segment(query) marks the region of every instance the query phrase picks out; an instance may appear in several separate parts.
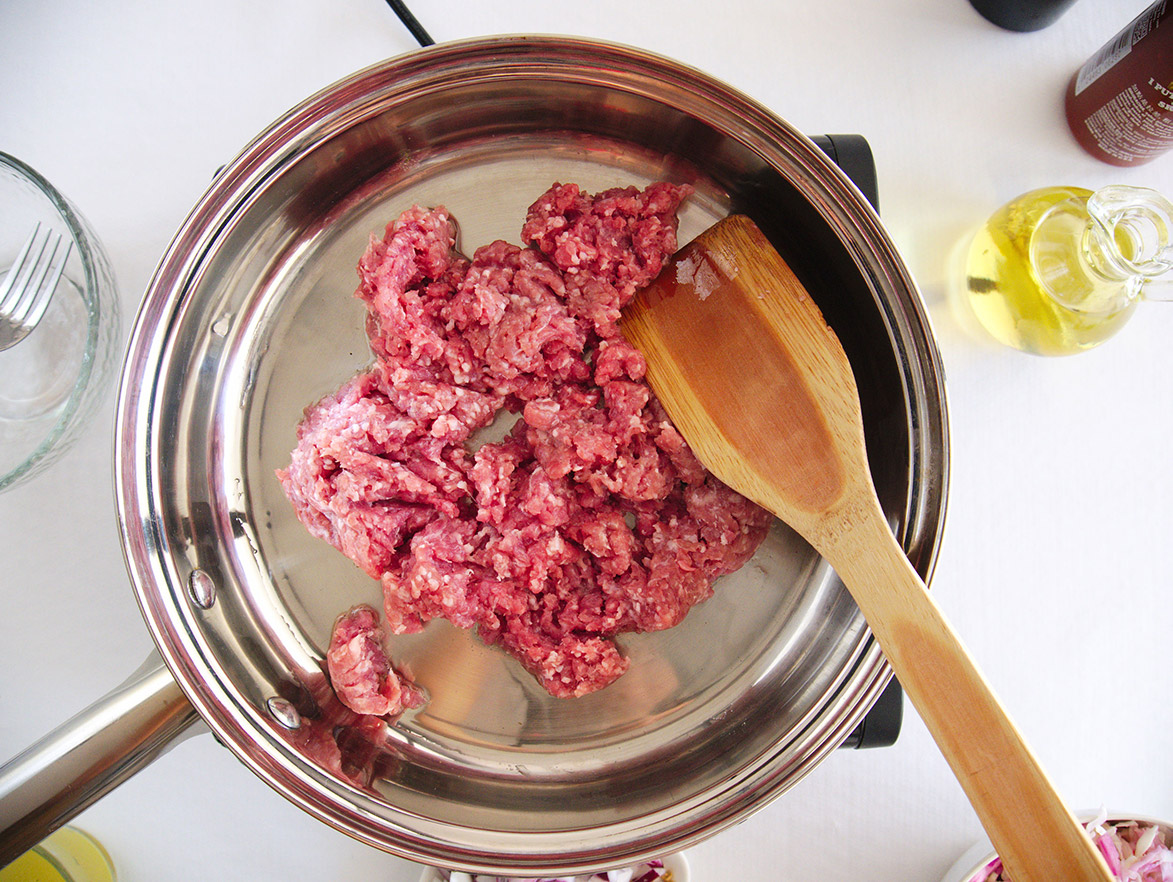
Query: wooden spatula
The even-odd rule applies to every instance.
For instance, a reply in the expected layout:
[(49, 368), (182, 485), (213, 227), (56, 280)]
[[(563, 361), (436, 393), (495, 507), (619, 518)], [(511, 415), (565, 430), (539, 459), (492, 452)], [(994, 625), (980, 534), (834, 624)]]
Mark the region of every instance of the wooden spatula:
[(656, 281), (623, 310), (622, 332), (647, 358), (649, 383), (700, 460), (721, 480), (790, 524), (830, 563), (851, 592), (896, 675), (959, 780), (1015, 882), (1076, 882), (1113, 879), (1102, 857), (1063, 802), (929, 594), (890, 529), (875, 493), (867, 462), (858, 392), (846, 354), (801, 283), (752, 221), (736, 215), (723, 220), (678, 252)]

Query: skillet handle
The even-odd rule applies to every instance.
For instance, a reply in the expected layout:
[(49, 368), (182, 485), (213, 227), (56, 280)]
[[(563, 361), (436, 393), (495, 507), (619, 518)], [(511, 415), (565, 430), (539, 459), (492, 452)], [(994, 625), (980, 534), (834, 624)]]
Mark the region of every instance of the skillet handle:
[(131, 678), (0, 767), (0, 867), (6, 866), (66, 822), (161, 755), (199, 716), (154, 650)]

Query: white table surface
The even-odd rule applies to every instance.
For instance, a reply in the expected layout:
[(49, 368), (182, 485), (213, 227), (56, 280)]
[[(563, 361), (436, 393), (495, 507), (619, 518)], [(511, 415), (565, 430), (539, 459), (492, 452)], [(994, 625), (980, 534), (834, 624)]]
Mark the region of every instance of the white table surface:
[[(1168, 654), (1173, 588), (1173, 357), (1173, 305), (1145, 304), (1122, 333), (1095, 351), (1056, 361), (1027, 356), (967, 335), (944, 303), (949, 251), (998, 205), (1021, 192), (1043, 185), (1133, 183), (1173, 193), (1173, 154), (1131, 171), (1099, 164), (1076, 148), (1063, 122), (1061, 92), (1074, 69), (1145, 6), (1144, 0), (1081, 0), (1053, 27), (1029, 35), (1001, 31), (980, 18), (964, 0), (724, 0), (593, 0), (572, 4), (533, 0), (413, 0), (414, 12), (438, 41), (512, 31), (577, 34), (637, 45), (688, 62), (743, 90), (807, 133), (860, 132), (868, 137), (877, 158), (882, 215), (922, 289), (946, 364), (952, 428), (952, 484), (934, 591), (1067, 801), (1077, 807), (1113, 806), (1173, 819), (1173, 708)], [(320, 88), (370, 63), (415, 49), (415, 43), (381, 0), (203, 0), (199, 2), (5, 0), (0, 6), (0, 147), (39, 169), (82, 209), (110, 252), (128, 322), (158, 258), (216, 170), (277, 116)], [(0, 496), (0, 758), (9, 757), (119, 682), (145, 658), (151, 645), (125, 576), (112, 498), (111, 396), (90, 432), (50, 473)], [(919, 719), (909, 710), (899, 742), (889, 749), (838, 752), (769, 807), (689, 851), (696, 882), (936, 880), (982, 830)], [(186, 740), (77, 819), (109, 847), (122, 880), (417, 880), (419, 867), (347, 839), (284, 801), (206, 735)]]

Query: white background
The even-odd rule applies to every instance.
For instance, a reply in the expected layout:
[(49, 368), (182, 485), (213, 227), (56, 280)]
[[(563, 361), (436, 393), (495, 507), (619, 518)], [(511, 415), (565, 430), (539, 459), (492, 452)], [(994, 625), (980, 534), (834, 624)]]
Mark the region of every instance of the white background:
[[(566, 33), (610, 39), (670, 55), (731, 83), (808, 133), (857, 132), (867, 135), (877, 157), (882, 215), (922, 289), (946, 363), (952, 427), (952, 478), (948, 521), (933, 588), (1068, 803), (1078, 807), (1111, 806), (1173, 819), (1170, 675), (1173, 393), (1173, 304), (1143, 304), (1125, 331), (1098, 349), (1066, 360), (1033, 358), (969, 336), (945, 307), (948, 256), (958, 241), (1001, 203), (1035, 186), (1134, 183), (1173, 193), (1173, 154), (1131, 171), (1098, 164), (1075, 147), (1062, 118), (1062, 89), (1079, 64), (1142, 10), (1145, 0), (1081, 0), (1053, 27), (1029, 35), (1002, 31), (982, 20), (964, 0), (722, 0), (590, 0), (573, 4), (532, 0), (415, 0), (413, 10), (437, 40), (516, 32)], [(370, 63), (416, 47), (382, 0), (207, 0), (198, 2), (4, 0), (0, 5), (0, 147), (39, 169), (80, 207), (110, 251), (128, 321), (167, 242), (220, 167), (276, 117), (318, 89)], [(88, 435), (49, 473), (0, 497), (0, 759), (10, 756), (123, 679), (149, 652), (149, 640), (125, 577), (112, 498), (111, 399)], [(837, 753), (768, 808), (689, 852), (696, 882), (933, 881), (982, 833), (974, 815), (916, 715), (910, 711), (895, 748)], [(420, 868), (349, 840), (285, 803), (208, 736), (187, 740), (78, 819), (110, 847), (122, 880), (414, 880)]]

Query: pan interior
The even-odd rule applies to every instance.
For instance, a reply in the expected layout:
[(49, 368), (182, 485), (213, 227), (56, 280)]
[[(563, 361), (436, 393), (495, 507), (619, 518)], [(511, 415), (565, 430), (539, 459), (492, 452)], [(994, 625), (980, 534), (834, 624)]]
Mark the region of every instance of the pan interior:
[[(518, 664), (467, 632), (436, 621), (419, 634), (390, 638), (391, 652), (430, 694), (429, 704), (393, 727), (395, 766), (373, 784), (400, 808), (427, 814), (441, 792), (455, 819), (467, 822), (470, 805), (480, 809), (476, 823), (534, 829), (613, 823), (625, 812), (647, 813), (661, 799), (662, 775), (672, 774), (681, 795), (697, 795), (770, 749), (781, 734), (796, 728), (843, 671), (843, 622), (852, 618), (825, 566), (780, 523), (749, 566), (721, 581), (714, 597), (669, 631), (619, 638), (633, 666), (617, 683), (575, 701), (552, 698)], [(240, 558), (242, 595), (242, 613), (264, 631), (275, 662), (314, 678), (336, 616), (356, 601), (382, 605), (379, 586), (331, 547), (311, 537), (293, 515), (273, 472), (288, 463), (301, 410), (371, 361), (363, 330), (364, 307), (353, 295), (356, 262), (370, 235), (415, 202), (431, 206), (441, 199), (459, 221), (462, 251), (502, 237), (516, 241), (527, 206), (551, 181), (575, 181), (592, 190), (654, 180), (659, 169), (631, 163), (604, 164), (548, 137), (464, 147), (454, 169), (442, 161), (406, 181), (380, 180), (332, 215), (329, 227), (286, 250), (286, 262), (272, 266), (256, 310), (241, 329), (229, 377), (252, 384), (250, 389), (225, 387), (217, 435), (246, 442), (215, 476), (223, 499), (234, 485), (245, 488), (246, 509), (235, 523), (249, 525), (258, 554)], [(682, 239), (710, 225), (724, 213), (712, 195), (695, 197), (683, 216)], [(645, 800), (617, 802), (615, 788)], [(226, 406), (234, 399), (248, 403), (243, 410)]]
[[(732, 210), (748, 210), (789, 259), (842, 338), (858, 375), (877, 490), (898, 531), (907, 529), (920, 452), (898, 340), (853, 258), (797, 186), (731, 135), (634, 88), (561, 78), (549, 73), (542, 80), (463, 77), (458, 84), (396, 97), (332, 109), (346, 125), (315, 122), (314, 136), (278, 151), (261, 139), (217, 181), (183, 272), (182, 294), (159, 324), (160, 367), (149, 393), (154, 409), (150, 468), (162, 573), (172, 592), (152, 627), (186, 690), (226, 743), (288, 796), (356, 836), (414, 858), (474, 867), (596, 865), (707, 832), (792, 782), (858, 722), (886, 676), (854, 604), (821, 559), (779, 523), (749, 565), (718, 582), (715, 595), (670, 631), (620, 637), (632, 668), (613, 685), (580, 699), (552, 699), (511, 658), (442, 621), (388, 641), (393, 656), (430, 694), (429, 704), (377, 730), (340, 708), (325, 679), (323, 657), (335, 616), (357, 602), (381, 606), (380, 586), (298, 522), (273, 473), (288, 462), (302, 410), (371, 362), (354, 268), (370, 237), (412, 204), (445, 205), (457, 219), (464, 253), (498, 238), (517, 241), (527, 206), (554, 181), (574, 181), (590, 191), (669, 178), (697, 188), (681, 212), (681, 244)], [(214, 604), (193, 603), (187, 586), (197, 568), (217, 587)], [(338, 746), (348, 781), (326, 771), (318, 748), (328, 742)]]

